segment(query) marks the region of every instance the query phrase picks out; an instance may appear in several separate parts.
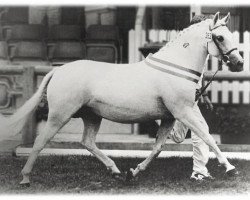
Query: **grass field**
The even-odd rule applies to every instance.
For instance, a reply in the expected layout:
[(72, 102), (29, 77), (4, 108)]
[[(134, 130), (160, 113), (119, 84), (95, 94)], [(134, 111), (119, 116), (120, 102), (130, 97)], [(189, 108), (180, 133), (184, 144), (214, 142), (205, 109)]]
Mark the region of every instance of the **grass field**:
[[(192, 169), (192, 158), (178, 158), (158, 159), (153, 162), (148, 169), (140, 174), (138, 178), (128, 183), (123, 181), (113, 179), (107, 171), (103, 164), (99, 162), (96, 158), (91, 157), (73, 156), (59, 156), (39, 157), (35, 165), (31, 178), (31, 185), (28, 189), (18, 185), (21, 178), (20, 172), (27, 159), (23, 157), (0, 156), (0, 194), (57, 194), (70, 193), (93, 194), (166, 194), (183, 195), (190, 194), (194, 195), (199, 194), (211, 194), (215, 195), (226, 194), (250, 194), (250, 161), (231, 160), (232, 163), (235, 164), (240, 172), (240, 175), (236, 178), (229, 178), (224, 175), (224, 169), (218, 166), (217, 160), (209, 160), (208, 167), (212, 175), (216, 176), (216, 180), (207, 182), (199, 183), (193, 182), (189, 179)], [(130, 167), (135, 167), (142, 159), (114, 159), (120, 169), (124, 171)]]

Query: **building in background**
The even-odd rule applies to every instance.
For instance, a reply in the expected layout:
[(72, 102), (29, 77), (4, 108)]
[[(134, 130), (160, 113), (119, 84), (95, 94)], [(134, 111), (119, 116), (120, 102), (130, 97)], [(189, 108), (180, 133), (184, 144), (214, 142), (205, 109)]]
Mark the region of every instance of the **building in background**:
[[(86, 29), (91, 25), (95, 24), (110, 25), (114, 25), (118, 26), (123, 44), (123, 62), (128, 62), (128, 52), (127, 48), (128, 44), (128, 31), (135, 27), (137, 8), (136, 6), (102, 6), (78, 6), (74, 7), (64, 6), (41, 6), (19, 7), (7, 7), (1, 6), (0, 11), (0, 20), (1, 26), (12, 24), (39, 24), (41, 23), (50, 25), (59, 24), (76, 24), (81, 25)], [(163, 5), (165, 6), (153, 7), (146, 7), (144, 22), (144, 29), (181, 30), (189, 24), (190, 18), (192, 15), (201, 13), (209, 15), (220, 11), (223, 16), (228, 12), (231, 12), (230, 29), (232, 31), (237, 30), (241, 32), (250, 29), (248, 21), (250, 17), (249, 7), (239, 7), (225, 6), (221, 7), (203, 6), (198, 7), (196, 6), (171, 6)]]

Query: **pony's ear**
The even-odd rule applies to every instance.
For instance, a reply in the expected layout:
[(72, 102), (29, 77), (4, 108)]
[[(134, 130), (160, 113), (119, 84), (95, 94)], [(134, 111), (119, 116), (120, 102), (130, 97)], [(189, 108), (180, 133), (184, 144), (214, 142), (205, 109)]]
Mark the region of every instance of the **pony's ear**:
[(220, 13), (218, 12), (217, 12), (214, 17), (213, 20), (213, 26), (217, 25), (216, 24), (219, 19), (219, 17)]
[(230, 11), (227, 15), (227, 16), (222, 19), (225, 23), (226, 24), (229, 22), (230, 18)]

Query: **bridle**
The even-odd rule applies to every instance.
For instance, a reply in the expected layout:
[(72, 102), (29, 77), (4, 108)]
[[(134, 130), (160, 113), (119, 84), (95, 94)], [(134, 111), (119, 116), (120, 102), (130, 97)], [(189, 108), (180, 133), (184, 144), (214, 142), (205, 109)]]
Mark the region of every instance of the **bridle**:
[[(195, 100), (196, 102), (205, 91), (209, 85), (210, 85), (218, 71), (222, 69), (222, 66), (223, 62), (226, 63), (230, 62), (229, 60), (229, 56), (233, 51), (237, 50), (237, 48), (233, 48), (225, 53), (223, 51), (220, 47), (220, 46), (217, 40), (216, 39), (215, 33), (214, 35), (212, 32), (215, 28), (216, 29), (221, 26), (226, 26), (226, 24), (222, 24), (220, 25), (215, 27), (211, 29), (210, 27), (211, 34), (210, 32), (211, 36), (212, 39), (219, 51), (222, 59), (219, 60), (219, 66), (215, 73), (213, 75), (204, 87), (202, 87), (201, 91), (196, 94)], [(207, 44), (207, 52), (209, 55), (208, 46), (208, 41)]]
[[(228, 51), (225, 54), (223, 51), (220, 47), (220, 46), (217, 40), (216, 39), (215, 33), (214, 35), (212, 32), (212, 39), (219, 51), (222, 59), (221, 60), (226, 63), (228, 63), (229, 59), (229, 55), (234, 51), (238, 49), (237, 48), (233, 48)], [(211, 31), (211, 32), (219, 27), (224, 26), (226, 26), (226, 24), (222, 24), (220, 25), (215, 27), (209, 30)], [(208, 41), (207, 44), (207, 52), (209, 52), (208, 49)]]

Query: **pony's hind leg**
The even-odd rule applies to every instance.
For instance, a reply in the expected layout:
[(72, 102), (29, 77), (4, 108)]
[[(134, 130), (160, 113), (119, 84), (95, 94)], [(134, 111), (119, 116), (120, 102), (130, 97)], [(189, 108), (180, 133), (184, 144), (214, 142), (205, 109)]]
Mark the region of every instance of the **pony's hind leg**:
[(32, 150), (26, 163), (24, 167), (21, 172), (23, 176), (23, 180), (19, 183), (22, 185), (29, 185), (30, 183), (29, 176), (35, 162), (40, 152), (45, 146), (55, 135), (60, 129), (65, 124), (69, 121), (70, 117), (69, 118), (65, 118), (64, 116), (64, 120), (60, 117), (56, 115), (49, 113), (48, 120), (43, 131), (38, 135), (33, 146)]
[(140, 171), (144, 171), (147, 167), (153, 160), (155, 158), (160, 154), (162, 147), (165, 143), (168, 135), (172, 129), (174, 125), (175, 119), (166, 119), (168, 120), (163, 120), (162, 119), (161, 124), (157, 133), (157, 137), (156, 142), (151, 153), (142, 163), (138, 164), (136, 169), (130, 169), (130, 171), (127, 176), (127, 179), (131, 179), (130, 174), (131, 172), (134, 178)]
[(98, 116), (94, 113), (91, 111), (89, 111), (85, 113), (84, 114), (82, 117), (84, 124), (84, 131), (83, 135), (82, 142), (81, 142), (86, 149), (94, 155), (102, 162), (103, 162), (107, 169), (111, 171), (112, 175), (116, 176), (121, 174), (120, 170), (117, 167), (113, 160), (112, 160), (103, 153), (98, 148), (95, 143), (97, 133), (100, 127), (101, 122), (102, 118)]

